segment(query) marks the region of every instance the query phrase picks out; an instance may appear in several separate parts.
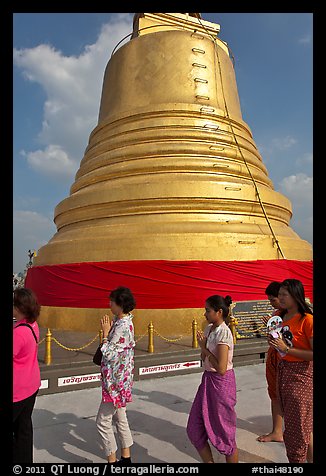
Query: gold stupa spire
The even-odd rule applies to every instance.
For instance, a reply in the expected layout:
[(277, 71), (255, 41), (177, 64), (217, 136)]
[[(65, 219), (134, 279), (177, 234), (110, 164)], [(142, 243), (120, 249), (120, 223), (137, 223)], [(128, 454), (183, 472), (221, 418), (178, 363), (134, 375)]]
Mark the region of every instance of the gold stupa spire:
[(136, 13), (134, 18), (132, 39), (116, 50), (107, 65), (104, 77), (98, 123), (90, 135), (88, 145), (68, 197), (56, 206), (54, 219), (58, 230), (49, 243), (39, 250), (34, 265), (99, 261), (136, 260), (267, 260), (279, 259), (312, 260), (311, 245), (299, 237), (288, 224), (292, 214), (290, 201), (275, 190), (249, 127), (242, 118), (235, 75), (227, 44), (218, 37), (220, 26), (202, 19), (199, 13)]
[[(125, 259), (273, 259), (281, 257), (257, 196), (258, 191), (265, 210), (285, 257), (296, 259), (311, 259), (311, 246), (299, 238), (289, 226), (291, 215), (291, 203), (274, 189), (248, 126), (242, 118), (234, 70), (224, 43), (198, 31), (209, 23), (211, 30), (219, 31), (219, 26), (185, 14), (171, 14), (145, 13), (136, 15), (139, 35), (117, 50), (109, 62), (105, 73), (98, 124), (92, 133), (69, 196), (55, 208), (55, 222), (59, 231), (46, 246), (41, 249), (36, 260), (37, 264), (108, 260)], [(150, 249), (144, 248), (144, 240), (152, 242)], [(130, 247), (129, 238), (132, 234), (134, 243)]]

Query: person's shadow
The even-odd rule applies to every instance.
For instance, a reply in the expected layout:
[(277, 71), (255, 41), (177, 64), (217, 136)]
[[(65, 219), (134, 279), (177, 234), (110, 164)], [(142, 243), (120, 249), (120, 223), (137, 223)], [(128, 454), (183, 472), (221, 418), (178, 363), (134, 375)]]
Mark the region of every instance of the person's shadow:
[[(33, 414), (34, 438), (34, 446), (38, 451), (38, 456), (34, 459), (36, 463), (51, 463), (61, 462), (76, 463), (89, 463), (94, 461), (90, 457), (93, 455), (97, 463), (103, 456), (95, 422), (93, 417), (81, 418), (71, 413), (62, 413), (56, 414), (50, 411), (42, 409), (34, 409)], [(49, 454), (55, 458), (48, 460)], [(102, 462), (106, 462), (103, 458)], [(43, 455), (42, 450), (45, 450)]]
[[(56, 414), (50, 411), (42, 409), (34, 409), (33, 415), (34, 431), (34, 446), (38, 451), (37, 456), (33, 458), (35, 463), (55, 463), (59, 462), (76, 463), (105, 463), (106, 461), (99, 434), (96, 427), (95, 416), (81, 418), (71, 413), (64, 413)], [(145, 433), (157, 438), (157, 425), (164, 425), (165, 429), (172, 432), (169, 439), (170, 444), (176, 444), (176, 438), (185, 438), (182, 434), (184, 429), (175, 425), (170, 428), (168, 422), (149, 416), (137, 411), (128, 410), (128, 418), (134, 439), (134, 443), (132, 447), (132, 458), (135, 463), (164, 463), (167, 461), (154, 457), (151, 453), (151, 448), (146, 448), (135, 441), (140, 433), (144, 433), (144, 426), (142, 422), (141, 431), (137, 431), (137, 422), (142, 421), (146, 418), (146, 428)], [(168, 441), (168, 432), (164, 440)], [(119, 459), (120, 452), (118, 448), (117, 455)], [(119, 441), (116, 435), (117, 443), (119, 447)]]
[[(199, 455), (188, 439), (186, 429), (187, 419), (191, 408), (193, 396), (188, 400), (176, 395), (159, 391), (144, 391), (135, 387), (133, 401), (138, 400), (137, 407), (131, 403), (127, 408), (128, 419), (134, 439), (134, 443), (132, 447), (132, 460), (136, 463), (173, 463), (200, 462)], [(105, 463), (106, 459), (96, 425), (96, 414), (85, 417), (78, 417), (72, 413), (56, 413), (43, 409), (34, 409), (33, 415), (34, 431), (34, 446), (38, 451), (35, 463), (63, 462), (72, 463)], [(253, 418), (249, 421), (237, 418), (237, 427), (258, 434), (271, 423), (266, 416)], [(239, 450), (240, 460), (253, 462), (257, 456)], [(224, 462), (224, 457), (218, 453), (214, 451), (215, 462)], [(156, 408), (156, 415), (148, 404), (153, 403)], [(165, 408), (169, 412), (165, 418)], [(120, 453), (118, 448), (117, 455), (119, 459)], [(119, 441), (116, 435), (118, 447)], [(170, 445), (174, 448), (173, 452)]]
[[(152, 402), (171, 410), (189, 415), (194, 396), (187, 400), (177, 395), (165, 392), (157, 391), (153, 391), (147, 392), (137, 388), (133, 390), (134, 395), (140, 400), (147, 402)], [(164, 440), (171, 443), (180, 451), (187, 454), (200, 462), (200, 457), (189, 442), (186, 431), (186, 420), (176, 429), (171, 427), (170, 422), (161, 419), (161, 425), (167, 428)], [(237, 429), (243, 429), (253, 434), (252, 435), (254, 445), (257, 436), (264, 433), (271, 423), (271, 415), (259, 415), (247, 420), (242, 419), (237, 416)], [(239, 452), (239, 459), (243, 462), (251, 462), (270, 463), (273, 462), (260, 456), (238, 448)], [(225, 457), (219, 453), (211, 446), (215, 462), (225, 463)], [(137, 418), (143, 417), (143, 413), (135, 412), (140, 414), (136, 416), (135, 426), (137, 429)], [(148, 425), (155, 428), (154, 421)], [(151, 427), (148, 432), (151, 433)], [(153, 436), (156, 436), (154, 431)], [(283, 443), (278, 444), (283, 446)]]

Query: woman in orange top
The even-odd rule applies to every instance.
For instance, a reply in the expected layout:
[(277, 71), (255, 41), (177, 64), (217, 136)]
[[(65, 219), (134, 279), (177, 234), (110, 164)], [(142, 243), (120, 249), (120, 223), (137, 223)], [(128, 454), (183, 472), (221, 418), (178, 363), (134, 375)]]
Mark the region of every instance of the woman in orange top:
[(269, 337), (269, 344), (276, 349), (286, 354), (280, 360), (278, 368), (278, 392), (281, 408), (283, 413), (285, 430), (283, 436), (289, 463), (303, 463), (311, 458), (307, 456), (313, 425), (313, 318), (311, 308), (306, 304), (303, 284), (297, 279), (286, 279), (281, 285), (278, 296), (280, 304), (286, 310), (283, 317), (282, 330), (282, 338)]

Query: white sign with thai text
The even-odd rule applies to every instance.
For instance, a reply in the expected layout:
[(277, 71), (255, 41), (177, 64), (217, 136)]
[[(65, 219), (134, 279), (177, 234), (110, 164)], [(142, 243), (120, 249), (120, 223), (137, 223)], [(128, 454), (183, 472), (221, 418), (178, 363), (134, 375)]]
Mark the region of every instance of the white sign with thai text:
[(69, 376), (58, 378), (58, 386), (74, 385), (77, 384), (93, 383), (101, 380), (101, 375), (100, 373), (96, 373), (94, 374), (90, 374), (75, 376)]
[(156, 373), (165, 372), (190, 370), (201, 367), (201, 362), (202, 361), (199, 360), (195, 361), (187, 362), (171, 363), (167, 364), (148, 367), (145, 367), (139, 368), (139, 375), (146, 375)]

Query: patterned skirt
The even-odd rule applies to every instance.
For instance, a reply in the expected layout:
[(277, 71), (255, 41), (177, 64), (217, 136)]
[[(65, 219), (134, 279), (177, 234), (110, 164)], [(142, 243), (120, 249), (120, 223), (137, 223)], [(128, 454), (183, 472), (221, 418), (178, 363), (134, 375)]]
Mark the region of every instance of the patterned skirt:
[(287, 454), (290, 463), (303, 463), (306, 461), (308, 445), (313, 427), (313, 361), (308, 361), (292, 362), (283, 360), (279, 362), (278, 371), (278, 391), (281, 408), (283, 413), (285, 430), (283, 436)]
[(271, 400), (278, 400), (277, 389), (276, 391), (277, 385), (277, 370), (280, 359), (278, 352), (273, 347), (269, 347), (267, 355), (266, 364), (266, 377), (268, 388), (268, 393)]
[(232, 455), (236, 449), (236, 442), (235, 438), (236, 428), (236, 415), (235, 411), (236, 399), (236, 386), (234, 370), (232, 368), (222, 376), (217, 373), (208, 371), (204, 371), (201, 383), (198, 389), (189, 415), (187, 427), (187, 433), (190, 440), (197, 450), (201, 450), (209, 440), (214, 447), (222, 454), (228, 456)]

